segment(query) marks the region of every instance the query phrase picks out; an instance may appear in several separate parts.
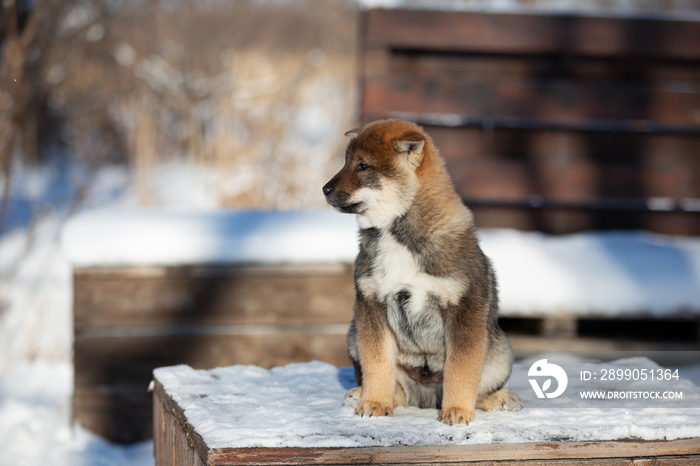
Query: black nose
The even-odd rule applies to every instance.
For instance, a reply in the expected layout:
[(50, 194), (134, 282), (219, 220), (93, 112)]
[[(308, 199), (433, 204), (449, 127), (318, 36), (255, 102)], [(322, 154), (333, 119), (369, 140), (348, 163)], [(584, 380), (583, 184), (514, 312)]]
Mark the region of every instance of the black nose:
[(333, 186), (329, 183), (322, 188), (322, 190), (325, 196), (327, 196), (334, 190)]

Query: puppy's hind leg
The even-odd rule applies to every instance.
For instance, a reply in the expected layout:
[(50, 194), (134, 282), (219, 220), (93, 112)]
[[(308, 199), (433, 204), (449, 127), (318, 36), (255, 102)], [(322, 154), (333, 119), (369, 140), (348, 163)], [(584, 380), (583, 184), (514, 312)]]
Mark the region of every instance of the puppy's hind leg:
[[(349, 406), (353, 408), (357, 407), (360, 401), (362, 393), (362, 387), (358, 386), (350, 389), (345, 396), (345, 403)], [(406, 396), (404, 391), (400, 384), (397, 384), (396, 387), (393, 400), (393, 407), (395, 408), (398, 406), (406, 406)]]
[(483, 398), (479, 399), (476, 408), (484, 411), (499, 410), (511, 411), (516, 412), (522, 410), (522, 402), (520, 398), (516, 393), (511, 391), (504, 387), (499, 389)]
[(344, 398), (345, 400), (345, 404), (353, 408), (356, 408), (360, 401), (361, 396), (362, 392), (362, 386), (357, 386), (359, 387), (354, 387), (349, 390), (346, 394)]

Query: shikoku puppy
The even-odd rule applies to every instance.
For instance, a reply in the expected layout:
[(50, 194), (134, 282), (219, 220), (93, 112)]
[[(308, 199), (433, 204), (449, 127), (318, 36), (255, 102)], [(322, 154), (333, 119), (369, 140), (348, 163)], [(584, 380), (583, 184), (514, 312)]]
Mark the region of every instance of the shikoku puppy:
[(358, 386), (345, 397), (355, 405), (358, 416), (390, 416), (398, 405), (441, 409), (438, 419), (447, 424), (472, 422), (475, 409), (521, 409), (520, 397), (503, 386), (510, 376), (513, 356), (509, 341), (497, 323), (498, 306), (496, 280), (491, 264), (480, 248), (471, 211), (464, 206), (452, 185), (443, 161), (429, 136), (417, 125), (403, 120), (382, 120), (345, 134), (351, 138), (347, 147), (344, 167), (322, 188), (327, 202), (341, 212), (357, 214), (360, 231), (360, 250), (355, 263), (356, 298), (353, 321), (348, 334), (349, 355), (354, 365)]

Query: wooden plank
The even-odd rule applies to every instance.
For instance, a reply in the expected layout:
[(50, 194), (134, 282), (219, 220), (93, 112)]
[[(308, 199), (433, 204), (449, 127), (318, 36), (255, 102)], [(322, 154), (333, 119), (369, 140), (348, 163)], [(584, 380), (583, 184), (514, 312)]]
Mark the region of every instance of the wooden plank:
[(176, 277), (187, 276), (211, 278), (216, 277), (228, 277), (238, 275), (265, 277), (283, 277), (293, 275), (305, 275), (314, 276), (332, 274), (343, 274), (347, 268), (344, 264), (251, 264), (244, 263), (242, 264), (203, 264), (176, 266), (147, 265), (125, 266), (95, 266), (79, 267), (77, 270), (98, 278), (107, 279), (121, 276), (127, 271), (130, 276), (136, 276), (140, 278), (157, 277)]
[(109, 378), (98, 383), (92, 384), (81, 383), (74, 388), (73, 409), (77, 412), (104, 413), (112, 412), (119, 415), (122, 410), (130, 415), (141, 417), (148, 416), (149, 412), (143, 408), (151, 405), (151, 395), (146, 391), (143, 381), (149, 377), (142, 377), (131, 383), (126, 383), (116, 377), (110, 381)]
[(655, 212), (649, 213), (609, 211), (605, 212), (563, 209), (545, 210), (536, 208), (472, 206), (473, 211), (477, 225), (483, 228), (514, 228), (525, 231), (538, 231), (553, 234), (564, 234), (580, 232), (586, 230), (635, 229), (642, 229), (667, 234), (690, 235), (700, 235), (700, 222), (697, 217), (697, 213), (677, 213)]
[[(610, 126), (620, 130), (629, 125), (629, 130), (668, 132), (700, 132), (700, 94), (697, 90), (651, 89), (646, 84), (634, 85), (598, 84), (538, 79), (526, 81), (508, 79), (492, 80), (467, 78), (463, 79), (438, 78), (424, 79), (406, 75), (396, 77), (366, 78), (363, 83), (362, 108), (364, 114), (374, 116), (380, 114), (410, 112), (417, 114), (458, 114), (463, 119), (471, 119), (476, 122), (492, 120), (497, 123), (518, 125), (518, 119), (529, 119), (545, 127), (579, 126), (583, 129)], [(616, 123), (620, 119), (629, 123)]]
[[(557, 336), (545, 339), (538, 336), (527, 336), (508, 333), (509, 338), (516, 356), (519, 359), (533, 356), (534, 354), (559, 351), (577, 354), (582, 357), (589, 356), (594, 359), (599, 359), (603, 353), (609, 353), (611, 359), (617, 357), (621, 351), (630, 354), (637, 352), (641, 356), (647, 356), (652, 352), (686, 352), (690, 355), (697, 354), (699, 347), (696, 342), (662, 341), (643, 341), (626, 338), (617, 338), (617, 339), (597, 337), (562, 338)], [(689, 363), (695, 364), (700, 361), (693, 361)], [(671, 360), (669, 364), (675, 363)]]
[(154, 455), (156, 466), (174, 465), (174, 460), (170, 456), (165, 444), (167, 435), (173, 430), (172, 425), (167, 425), (172, 420), (172, 416), (169, 411), (163, 405), (160, 396), (155, 393), (155, 383), (151, 390), (152, 394), (153, 439), (154, 447)]
[(174, 419), (174, 414), (170, 411), (166, 410), (166, 417), (165, 444), (166, 458), (165, 464), (175, 464), (174, 449), (173, 447), (174, 443), (174, 433), (176, 426)]
[(590, 442), (555, 442), (524, 444), (417, 447), (323, 448), (277, 448), (219, 449), (210, 451), (208, 457), (210, 465), (259, 464), (273, 465), (280, 464), (468, 464), (481, 461), (515, 461), (522, 462), (542, 460), (579, 460), (620, 458), (626, 460), (636, 458), (653, 458), (667, 456), (677, 457), (691, 455), (700, 455), (700, 439), (681, 439), (670, 441), (612, 441)]
[(157, 382), (154, 387), (153, 415), (154, 421), (154, 439), (156, 466), (174, 465), (189, 466), (203, 466), (207, 464), (201, 455), (199, 446), (203, 444), (199, 435), (185, 428), (186, 422), (182, 411), (174, 408), (174, 403), (170, 397), (164, 393), (162, 386)]
[(534, 194), (552, 201), (593, 201), (600, 198), (639, 198), (645, 200), (653, 197), (677, 199), (700, 198), (700, 138), (670, 136), (610, 135), (547, 131), (495, 130), (490, 134), (480, 129), (466, 129), (427, 127), (445, 159), (459, 193), (468, 199), (507, 200), (526, 199)]
[(548, 339), (556, 337), (560, 338), (571, 339), (575, 338), (577, 335), (577, 319), (571, 315), (557, 315), (544, 318), (540, 321), (539, 332), (541, 336)]
[[(637, 459), (619, 458), (615, 459), (603, 458), (586, 459), (524, 460), (501, 461), (479, 460), (473, 461), (463, 457), (461, 461), (452, 461), (448, 463), (443, 460), (437, 462), (421, 463), (400, 463), (400, 464), (453, 465), (489, 466), (518, 465), (524, 464), (536, 466), (655, 466), (667, 465), (672, 466), (689, 466), (700, 465), (700, 459), (686, 456), (680, 457), (647, 458)], [(291, 464), (314, 464), (307, 463), (305, 458), (297, 461), (294, 457), (286, 459), (287, 451), (280, 451), (273, 455), (261, 456), (253, 455), (251, 460), (238, 461), (237, 459), (232, 462), (226, 459), (209, 464), (216, 465), (251, 464), (262, 465)], [(367, 464), (359, 462), (348, 463), (323, 463), (326, 464)], [(380, 463), (372, 462), (371, 464), (397, 464), (399, 463)]]
[[(656, 461), (648, 464), (655, 466), (700, 466), (700, 458), (696, 457), (689, 457), (677, 457), (661, 458), (654, 460)], [(639, 466), (647, 466), (643, 463), (639, 463)]]
[(78, 337), (75, 341), (75, 387), (80, 387), (106, 383), (113, 384), (123, 384), (146, 387), (150, 381), (150, 373), (154, 368), (178, 364), (186, 364), (199, 369), (238, 364), (254, 364), (267, 368), (283, 365), (293, 362), (305, 362), (319, 360), (340, 366), (348, 365), (345, 331), (324, 334), (312, 333), (294, 333), (282, 334), (274, 333), (243, 335), (210, 334), (138, 337)]
[[(489, 55), (451, 52), (439, 49), (420, 50), (388, 48), (386, 44), (381, 48), (370, 48), (365, 52), (363, 102), (364, 115), (374, 115), (383, 112), (443, 113), (458, 114), (467, 119), (489, 118), (496, 122), (505, 118), (512, 120), (527, 118), (560, 124), (593, 124), (586, 122), (598, 120), (654, 120), (655, 125), (668, 126), (667, 131), (678, 125), (690, 131), (700, 123), (697, 104), (700, 92), (700, 62), (661, 61), (619, 56), (603, 58), (595, 58), (572, 55), (515, 55), (504, 50)], [(570, 113), (574, 106), (579, 113), (574, 119)], [(644, 130), (643, 121), (635, 124)]]
[(290, 267), (288, 271), (277, 266), (266, 267), (256, 266), (152, 268), (124, 267), (102, 271), (95, 269), (77, 269), (74, 274), (74, 326), (77, 334), (86, 329), (118, 327), (142, 327), (187, 325), (296, 324), (333, 324), (346, 323), (351, 320), (354, 295), (351, 264), (334, 266)]
[(395, 47), (517, 54), (571, 54), (606, 57), (615, 56), (657, 57), (680, 60), (700, 60), (700, 22), (658, 19), (607, 18), (566, 15), (544, 15), (492, 14), (446, 11), (404, 10), (387, 10), (375, 9), (366, 12), (363, 19), (367, 48)]
[[(700, 184), (696, 183), (700, 170), (700, 138), (691, 136), (648, 134), (610, 133), (542, 130), (526, 130), (502, 128), (473, 128), (424, 125), (425, 129), (432, 137), (450, 169), (461, 164), (500, 162), (530, 163), (536, 169), (540, 166), (561, 167), (565, 169), (571, 165), (587, 164), (597, 167), (603, 176), (607, 170), (618, 168), (647, 174), (639, 177), (638, 183), (645, 196), (700, 197)], [(657, 179), (667, 175), (678, 176), (674, 187), (663, 183)]]
[(655, 87), (697, 89), (700, 77), (697, 61), (683, 61), (663, 59), (653, 60), (637, 57), (592, 57), (569, 54), (553, 55), (531, 55), (502, 52), (485, 54), (435, 49), (387, 48), (369, 48), (362, 54), (365, 65), (363, 76), (373, 79), (386, 76), (409, 76), (422, 79), (448, 78), (453, 79), (477, 78), (488, 80), (517, 79), (522, 80), (545, 79), (575, 80), (585, 82), (645, 83)]
[(588, 160), (598, 163), (620, 163), (656, 169), (700, 170), (700, 138), (692, 136), (649, 134), (601, 133), (554, 130), (525, 130), (502, 128), (476, 127), (451, 127), (431, 125), (423, 125), (435, 141), (444, 157), (448, 159), (478, 159), (489, 160), (495, 158), (502, 158), (520, 160), (531, 160), (541, 163), (549, 161), (560, 164)]
[[(183, 410), (179, 406), (165, 391), (161, 383), (156, 379), (154, 382), (154, 419), (158, 419), (161, 414), (156, 414), (155, 411), (161, 412), (163, 417), (167, 419), (166, 430), (161, 434), (157, 432), (154, 442), (159, 443), (164, 443), (163, 438), (171, 438), (175, 436), (185, 437), (188, 449), (184, 454), (186, 459), (181, 458), (176, 455), (171, 455), (168, 451), (164, 455), (166, 459), (162, 461), (156, 456), (157, 466), (164, 465), (179, 465), (183, 464), (206, 465), (210, 464), (208, 461), (209, 450), (202, 438), (192, 427), (188, 422)], [(189, 463), (183, 463), (183, 460), (189, 461)], [(158, 437), (162, 434), (162, 438)]]
[(698, 198), (697, 189), (700, 184), (700, 169), (687, 171), (640, 167), (632, 164), (598, 163), (587, 160), (559, 163), (554, 160), (540, 163), (526, 160), (511, 160), (494, 157), (492, 161), (480, 160), (449, 160), (447, 165), (458, 193), (465, 198), (474, 199), (513, 201), (526, 200), (533, 195), (554, 202), (584, 203), (604, 199), (639, 199), (652, 211), (655, 207), (654, 201), (646, 201), (651, 198), (667, 198), (675, 202), (688, 198)]
[(513, 228), (525, 231), (538, 231), (551, 234), (565, 234), (581, 232), (585, 230), (640, 229), (661, 233), (675, 235), (700, 235), (700, 223), (697, 212), (648, 212), (602, 211), (560, 208), (550, 209), (528, 208), (527, 206), (511, 207), (471, 205), (471, 209), (474, 214), (477, 225), (482, 228)]
[[(534, 209), (527, 209), (515, 207), (508, 208), (500, 207), (496, 208), (490, 207), (486, 207), (472, 206), (471, 209), (474, 215), (476, 223), (480, 228), (514, 228), (523, 231), (536, 231), (551, 232), (554, 230), (549, 228), (551, 222), (542, 220), (546, 212)], [(582, 215), (578, 214), (584, 218), (575, 222), (565, 222), (565, 228), (561, 228), (566, 232), (570, 228), (584, 227), (593, 223), (589, 212)]]

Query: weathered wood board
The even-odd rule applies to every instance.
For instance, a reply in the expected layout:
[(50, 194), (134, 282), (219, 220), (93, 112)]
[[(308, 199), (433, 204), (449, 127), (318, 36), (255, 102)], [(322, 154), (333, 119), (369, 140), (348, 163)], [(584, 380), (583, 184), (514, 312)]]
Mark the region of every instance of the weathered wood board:
[(352, 317), (354, 290), (351, 265), (291, 265), (287, 266), (232, 266), (85, 268), (74, 272), (74, 378), (73, 415), (83, 426), (112, 440), (130, 442), (152, 437), (151, 398), (146, 391), (154, 368), (183, 363), (200, 369), (237, 364), (253, 364), (268, 368), (295, 362), (319, 360), (342, 366), (350, 364), (346, 348), (346, 332)]

